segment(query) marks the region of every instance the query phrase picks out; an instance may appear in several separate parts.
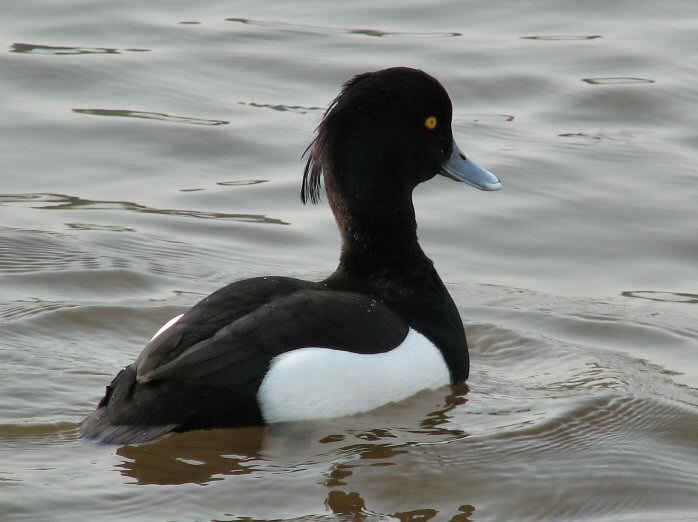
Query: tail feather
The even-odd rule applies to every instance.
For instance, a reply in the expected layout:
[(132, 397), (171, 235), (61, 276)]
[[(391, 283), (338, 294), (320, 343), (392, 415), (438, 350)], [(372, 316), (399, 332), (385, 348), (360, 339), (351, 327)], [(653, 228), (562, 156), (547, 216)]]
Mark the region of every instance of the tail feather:
[(79, 432), (81, 437), (89, 439), (102, 444), (114, 444), (118, 445), (129, 444), (139, 444), (153, 441), (173, 431), (177, 428), (176, 424), (161, 425), (153, 426), (146, 425), (126, 424), (120, 425), (111, 423), (104, 407), (99, 407), (98, 409), (86, 417), (79, 425)]

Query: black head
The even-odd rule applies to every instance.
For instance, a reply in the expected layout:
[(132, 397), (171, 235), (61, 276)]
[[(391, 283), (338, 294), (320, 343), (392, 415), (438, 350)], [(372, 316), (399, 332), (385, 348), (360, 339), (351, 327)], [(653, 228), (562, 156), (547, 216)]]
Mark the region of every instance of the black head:
[(308, 156), (301, 193), (302, 202), (318, 202), (322, 173), (331, 205), (335, 196), (341, 198), (379, 200), (384, 196), (392, 198), (411, 197), (412, 190), (418, 184), (435, 176), (450, 158), (454, 147), (451, 127), (452, 107), (448, 94), (437, 80), (420, 70), (398, 67), (358, 75), (346, 83), (337, 98), (330, 104), (319, 127), (317, 136), (307, 150)]

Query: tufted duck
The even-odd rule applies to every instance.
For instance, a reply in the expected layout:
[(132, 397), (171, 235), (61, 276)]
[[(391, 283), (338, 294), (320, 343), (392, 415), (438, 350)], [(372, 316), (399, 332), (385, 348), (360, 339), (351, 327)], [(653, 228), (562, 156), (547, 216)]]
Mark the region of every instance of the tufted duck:
[(80, 423), (81, 436), (107, 443), (141, 443), (173, 431), (240, 426), (350, 415), (406, 398), (420, 390), (462, 382), (468, 377), (469, 361), (464, 327), (455, 305), (432, 264), (418, 244), (412, 190), (438, 173), (484, 190), (498, 190), (501, 186), (496, 176), (467, 159), (453, 141), (451, 125), (452, 109), (450, 98), (438, 81), (421, 71), (402, 67), (361, 74), (348, 81), (327, 110), (308, 151), (301, 193), (302, 202), (318, 202), (322, 177), (330, 206), (340, 229), (342, 243), (339, 265), (332, 275), (319, 283), (278, 276), (260, 277), (236, 282), (218, 290), (161, 328), (134, 362), (117, 373), (95, 411)]

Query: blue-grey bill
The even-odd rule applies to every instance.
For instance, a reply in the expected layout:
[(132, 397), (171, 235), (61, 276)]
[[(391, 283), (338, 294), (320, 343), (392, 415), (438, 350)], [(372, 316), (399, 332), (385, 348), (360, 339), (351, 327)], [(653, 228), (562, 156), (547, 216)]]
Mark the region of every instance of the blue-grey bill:
[(481, 190), (494, 191), (501, 189), (502, 185), (499, 179), (493, 174), (476, 163), (468, 159), (454, 142), (453, 145), (453, 151), (450, 157), (439, 172), (440, 174), (455, 180), (467, 183)]

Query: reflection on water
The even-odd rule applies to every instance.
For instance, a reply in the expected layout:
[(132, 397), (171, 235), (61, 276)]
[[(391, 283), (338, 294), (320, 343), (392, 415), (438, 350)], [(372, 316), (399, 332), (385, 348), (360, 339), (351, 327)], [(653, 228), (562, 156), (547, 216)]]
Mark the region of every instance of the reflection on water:
[(226, 21), (261, 27), (268, 27), (286, 29), (294, 31), (311, 32), (317, 32), (339, 34), (358, 35), (374, 37), (392, 37), (396, 36), (405, 37), (423, 37), (427, 38), (442, 37), (460, 37), (463, 33), (455, 32), (401, 32), (387, 31), (372, 29), (351, 29), (293, 23), (278, 21), (258, 20), (254, 20), (242, 18), (226, 18)]
[(10, 52), (28, 54), (55, 55), (72, 55), (95, 54), (120, 54), (124, 52), (147, 52), (151, 49), (138, 49), (134, 48), (128, 49), (104, 48), (78, 47), (52, 46), (37, 44), (15, 43), (10, 48)]
[(251, 102), (247, 103), (242, 101), (237, 104), (260, 108), (266, 108), (281, 112), (291, 112), (301, 114), (306, 114), (310, 112), (316, 112), (321, 113), (325, 111), (325, 108), (321, 107), (307, 107), (295, 105), (273, 104), (267, 104)]
[(11, 445), (17, 447), (27, 444), (56, 445), (71, 441), (77, 440), (79, 436), (76, 425), (68, 422), (60, 422), (49, 424), (8, 424), (0, 425), (0, 444), (6, 448)]
[(635, 133), (627, 131), (620, 131), (616, 133), (600, 132), (591, 133), (583, 132), (575, 132), (561, 133), (556, 136), (568, 139), (574, 143), (585, 145), (592, 145), (601, 142), (606, 142), (628, 144), (638, 141), (638, 135)]
[(649, 300), (653, 301), (669, 303), (698, 303), (698, 294), (665, 292), (657, 291), (626, 291), (622, 293), (623, 296)]
[[(331, 513), (356, 517), (389, 516), (401, 520), (430, 520), (438, 515), (451, 520), (466, 521), (476, 510), (469, 504), (461, 504), (450, 514), (428, 505), (413, 510), (382, 513), (371, 506), (371, 488), (360, 486), (361, 477), (367, 469), (373, 470), (394, 469), (398, 475), (402, 466), (401, 460), (419, 448), (456, 442), (468, 436), (462, 430), (435, 427), (447, 422), (453, 409), (466, 402), (467, 386), (459, 386), (446, 396), (442, 407), (427, 413), (420, 422), (415, 417), (415, 411), (421, 411), (443, 394), (427, 391), (407, 401), (408, 405), (394, 405), (369, 413), (346, 418), (273, 425), (267, 428), (199, 431), (171, 435), (150, 444), (120, 447), (116, 453), (124, 459), (116, 468), (123, 475), (134, 479), (141, 485), (153, 484), (166, 485), (189, 483), (203, 485), (215, 483), (229, 476), (248, 476), (254, 479), (264, 479), (292, 468), (295, 473), (310, 472), (326, 489), (324, 504)], [(383, 427), (375, 427), (377, 423), (383, 423)], [(419, 424), (425, 429), (415, 429)]]
[(350, 516), (352, 520), (370, 520), (376, 517), (382, 518), (387, 517), (403, 522), (425, 522), (438, 516), (440, 520), (450, 520), (450, 522), (470, 522), (475, 512), (475, 508), (470, 505), (460, 505), (456, 513), (440, 513), (437, 509), (426, 508), (407, 511), (400, 511), (392, 513), (382, 513), (370, 510), (366, 507), (364, 499), (356, 492), (330, 491), (324, 503), (334, 515)]
[(77, 230), (93, 230), (117, 232), (136, 232), (136, 229), (133, 228), (114, 225), (97, 224), (93, 223), (74, 222), (72, 223), (65, 223), (65, 226), (70, 229)]
[[(227, 475), (262, 473), (276, 468), (284, 463), (306, 466), (312, 463), (327, 463), (332, 467), (325, 485), (331, 487), (347, 484), (341, 480), (350, 476), (358, 461), (385, 461), (379, 465), (392, 465), (391, 459), (406, 453), (409, 447), (453, 442), (467, 437), (466, 433), (448, 424), (453, 410), (466, 403), (467, 385), (454, 386), (447, 395), (435, 392), (422, 392), (401, 405), (392, 405), (367, 414), (344, 418), (279, 424), (270, 426), (235, 429), (201, 430), (170, 435), (149, 444), (121, 447), (116, 452), (125, 459), (119, 467), (121, 473), (136, 480), (140, 484), (177, 484), (190, 483), (205, 484)], [(433, 406), (435, 400), (443, 401), (442, 406), (430, 412), (424, 410)], [(387, 423), (381, 427), (375, 427), (377, 422)]]
[(646, 79), (642, 78), (626, 77), (601, 77), (599, 78), (582, 78), (582, 81), (590, 84), (599, 85), (613, 85), (636, 84), (640, 84), (655, 83), (654, 80)]
[(257, 180), (235, 180), (216, 182), (217, 185), (224, 186), (241, 186), (254, 185), (264, 183), (269, 180), (255, 179)]
[(109, 109), (71, 109), (76, 113), (100, 116), (117, 117), (124, 117), (146, 119), (176, 123), (180, 123), (196, 125), (205, 125), (216, 126), (229, 124), (229, 121), (219, 120), (213, 120), (167, 115), (168, 114), (140, 111)]
[(507, 114), (482, 114), (466, 113), (458, 117), (459, 120), (465, 120), (475, 122), (477, 123), (482, 122), (509, 122), (514, 121), (515, 116)]
[(524, 36), (520, 39), (530, 40), (549, 41), (569, 41), (592, 40), (602, 38), (602, 35), (541, 35), (537, 36)]
[[(227, 219), (244, 222), (281, 225), (289, 225), (290, 223), (263, 215), (211, 212), (196, 210), (154, 208), (127, 201), (90, 200), (75, 196), (51, 193), (36, 193), (34, 194), (6, 194), (0, 195), (0, 206), (18, 203), (31, 203), (32, 208), (52, 210), (122, 210), (150, 214), (155, 214), (204, 219)], [(258, 180), (253, 183), (241, 183), (242, 185), (259, 183), (267, 180)]]
[(214, 430), (198, 431), (171, 435), (153, 443), (137, 446), (125, 446), (118, 449), (116, 453), (125, 459), (119, 466), (120, 473), (135, 480), (140, 484), (179, 484), (190, 483), (203, 484), (219, 480), (228, 475), (249, 474), (255, 470), (254, 464), (258, 458), (264, 442), (265, 432), (264, 428), (244, 428), (235, 430)]

